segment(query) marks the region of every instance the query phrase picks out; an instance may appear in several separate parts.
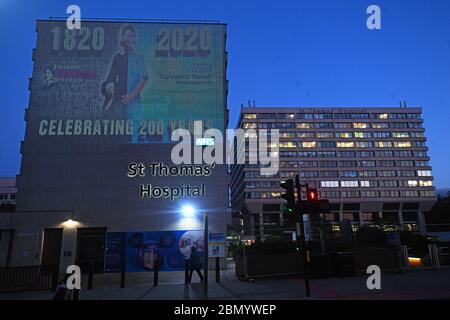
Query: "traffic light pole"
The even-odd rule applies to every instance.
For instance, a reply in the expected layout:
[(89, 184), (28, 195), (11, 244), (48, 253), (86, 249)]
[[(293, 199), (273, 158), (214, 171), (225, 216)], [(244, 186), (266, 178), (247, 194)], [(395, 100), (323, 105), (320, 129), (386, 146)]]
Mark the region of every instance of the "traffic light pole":
[[(300, 222), (300, 247), (303, 256), (304, 274), (305, 287), (306, 297), (311, 297), (310, 290), (309, 272), (310, 254), (306, 247), (305, 233), (302, 208), (301, 210), (300, 205), (301, 200), (302, 202), (301, 195), (301, 186), (298, 174), (296, 175), (296, 179), (295, 183), (297, 191), (297, 201), (296, 210), (297, 210)], [(307, 187), (307, 183), (305, 186)]]

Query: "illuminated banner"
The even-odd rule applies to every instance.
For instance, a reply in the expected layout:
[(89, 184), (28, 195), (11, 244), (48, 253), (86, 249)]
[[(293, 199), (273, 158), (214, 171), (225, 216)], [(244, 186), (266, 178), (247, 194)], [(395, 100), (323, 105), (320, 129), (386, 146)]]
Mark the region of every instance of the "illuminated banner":
[(203, 121), (205, 129), (213, 127), (224, 131), (225, 89), (224, 58), (225, 26), (220, 24), (81, 22), (81, 30), (67, 30), (65, 21), (39, 21), (37, 25), (38, 42), (34, 56), (35, 62), (30, 103), (34, 105), (31, 116), (36, 118), (35, 134), (41, 137), (56, 136), (76, 137), (81, 141), (95, 141), (95, 136), (109, 137), (101, 141), (129, 143), (169, 143), (171, 131), (177, 128), (191, 129), (195, 120)]
[(191, 247), (196, 246), (202, 258), (204, 250), (203, 231), (151, 231), (147, 232), (115, 232), (107, 233), (105, 264), (105, 272), (120, 272), (121, 260), (123, 257), (127, 272), (136, 272), (153, 271), (159, 264), (159, 270), (164, 271), (175, 271), (184, 270), (185, 259), (190, 257)]

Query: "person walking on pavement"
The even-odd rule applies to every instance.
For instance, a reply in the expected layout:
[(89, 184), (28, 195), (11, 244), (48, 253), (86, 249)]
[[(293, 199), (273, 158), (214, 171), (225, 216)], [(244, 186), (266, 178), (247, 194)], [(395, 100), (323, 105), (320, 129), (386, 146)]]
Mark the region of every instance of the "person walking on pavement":
[(196, 247), (194, 246), (191, 247), (191, 252), (189, 262), (190, 266), (189, 281), (190, 283), (192, 279), (193, 272), (196, 271), (200, 278), (200, 282), (203, 282), (203, 276), (200, 270), (200, 257)]

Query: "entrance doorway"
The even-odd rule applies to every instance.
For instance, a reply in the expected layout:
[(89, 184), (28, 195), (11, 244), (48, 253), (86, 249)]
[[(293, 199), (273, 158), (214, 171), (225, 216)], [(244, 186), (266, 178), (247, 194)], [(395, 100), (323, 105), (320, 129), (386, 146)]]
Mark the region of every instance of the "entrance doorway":
[(81, 270), (89, 270), (93, 265), (95, 273), (104, 273), (104, 264), (105, 246), (107, 227), (101, 227), (99, 228), (77, 228), (77, 265), (80, 266)]
[(49, 228), (45, 229), (44, 228), (43, 245), (42, 254), (41, 265), (50, 266), (55, 266), (59, 267), (60, 263), (61, 249), (63, 230), (62, 228)]
[(14, 236), (14, 230), (8, 230), (0, 230), (0, 268), (3, 267), (9, 267), (10, 265), (11, 255)]

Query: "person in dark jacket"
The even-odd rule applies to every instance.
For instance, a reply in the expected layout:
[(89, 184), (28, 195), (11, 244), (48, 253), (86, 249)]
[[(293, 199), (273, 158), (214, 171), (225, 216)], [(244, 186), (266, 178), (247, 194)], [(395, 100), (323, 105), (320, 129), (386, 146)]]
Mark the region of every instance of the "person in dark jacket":
[(200, 270), (200, 257), (196, 247), (194, 246), (191, 247), (191, 252), (189, 262), (190, 265), (189, 282), (191, 282), (192, 276), (194, 271), (196, 271), (200, 278), (200, 282), (203, 282), (203, 276)]
[(68, 289), (67, 285), (67, 281), (70, 275), (71, 274), (66, 274), (62, 280), (59, 283), (55, 292), (55, 294), (52, 300), (71, 300), (71, 290)]

